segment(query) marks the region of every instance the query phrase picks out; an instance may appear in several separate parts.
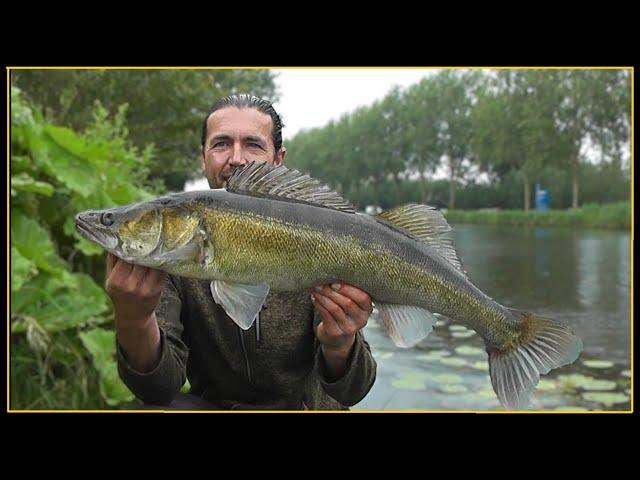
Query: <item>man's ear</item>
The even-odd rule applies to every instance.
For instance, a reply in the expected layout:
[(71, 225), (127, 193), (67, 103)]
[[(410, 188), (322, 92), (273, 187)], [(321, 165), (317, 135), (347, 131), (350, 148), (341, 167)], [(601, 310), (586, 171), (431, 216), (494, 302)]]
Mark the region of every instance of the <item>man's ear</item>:
[(276, 157), (274, 161), (274, 166), (279, 166), (283, 163), (286, 156), (287, 151), (285, 146), (282, 146), (278, 152), (277, 151)]

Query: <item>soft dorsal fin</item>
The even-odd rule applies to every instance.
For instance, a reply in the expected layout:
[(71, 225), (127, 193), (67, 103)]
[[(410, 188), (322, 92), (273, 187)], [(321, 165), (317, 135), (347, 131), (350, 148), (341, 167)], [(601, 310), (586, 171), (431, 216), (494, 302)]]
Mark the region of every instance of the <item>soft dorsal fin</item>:
[(226, 190), (233, 193), (286, 201), (309, 204), (321, 207), (328, 208), (348, 213), (355, 213), (355, 207), (327, 186), (312, 178), (296, 170), (290, 169), (282, 165), (276, 167), (267, 163), (258, 163), (252, 162), (244, 167), (237, 169), (228, 181)]
[(375, 216), (378, 221), (391, 227), (410, 237), (421, 241), (434, 248), (437, 252), (457, 269), (466, 276), (452, 240), (443, 235), (452, 230), (441, 212), (430, 206), (419, 204), (407, 204), (383, 212)]

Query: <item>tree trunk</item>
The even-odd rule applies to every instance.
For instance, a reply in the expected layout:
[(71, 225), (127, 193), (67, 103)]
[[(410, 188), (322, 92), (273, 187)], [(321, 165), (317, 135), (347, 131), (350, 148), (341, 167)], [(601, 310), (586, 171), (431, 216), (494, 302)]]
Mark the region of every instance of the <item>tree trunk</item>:
[(578, 160), (574, 159), (572, 166), (573, 166), (572, 171), (572, 208), (578, 208), (578, 194), (579, 190), (578, 179)]
[(450, 194), (449, 205), (449, 209), (455, 209), (455, 205), (456, 185), (455, 176), (452, 175), (450, 182)]
[(450, 155), (449, 157), (450, 175), (450, 188), (449, 209), (455, 209), (456, 184), (456, 170), (454, 166), (454, 162)]
[(374, 179), (371, 185), (371, 189), (373, 193), (374, 205), (379, 207), (380, 205), (380, 200), (378, 192), (378, 179), (374, 177)]
[(524, 211), (529, 211), (530, 207), (530, 186), (528, 176), (525, 174), (523, 174), (524, 188)]
[(396, 206), (400, 205), (401, 201), (400, 196), (400, 191), (402, 182), (400, 178), (399, 179), (399, 174), (394, 175), (395, 191), (395, 204)]
[(427, 179), (423, 169), (420, 173), (421, 181), (421, 202), (422, 204), (426, 204), (427, 198)]

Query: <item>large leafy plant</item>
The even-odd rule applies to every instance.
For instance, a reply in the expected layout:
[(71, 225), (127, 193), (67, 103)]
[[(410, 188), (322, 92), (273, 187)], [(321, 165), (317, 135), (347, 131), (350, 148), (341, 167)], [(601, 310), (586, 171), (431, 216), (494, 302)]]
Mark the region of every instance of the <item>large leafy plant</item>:
[(151, 198), (159, 192), (145, 184), (148, 163), (154, 153), (150, 147), (141, 152), (129, 144), (124, 119), (127, 106), (123, 105), (113, 117), (98, 102), (94, 108), (94, 121), (83, 133), (48, 123), (36, 109), (24, 100), (19, 89), (11, 87), (11, 194), (10, 208), (11, 252), (11, 408), (101, 408), (131, 401), (133, 397), (118, 378), (115, 361), (115, 343), (110, 302), (102, 287), (105, 260), (104, 251), (78, 235), (74, 227), (74, 217), (79, 211), (127, 204)]

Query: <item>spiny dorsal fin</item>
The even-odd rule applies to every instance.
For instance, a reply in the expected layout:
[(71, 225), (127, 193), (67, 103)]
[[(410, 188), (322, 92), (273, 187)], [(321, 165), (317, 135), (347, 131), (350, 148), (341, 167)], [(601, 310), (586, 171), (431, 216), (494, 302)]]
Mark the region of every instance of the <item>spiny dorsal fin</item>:
[(309, 204), (321, 207), (328, 208), (348, 213), (355, 213), (355, 207), (327, 186), (312, 178), (296, 170), (290, 169), (282, 165), (277, 167), (267, 163), (257, 163), (253, 162), (244, 167), (237, 169), (228, 181), (226, 190), (233, 193), (286, 201)]
[(392, 227), (408, 236), (424, 242), (433, 248), (451, 264), (466, 276), (452, 240), (443, 235), (452, 230), (441, 212), (430, 206), (419, 204), (408, 204), (388, 210), (376, 215), (377, 220)]

